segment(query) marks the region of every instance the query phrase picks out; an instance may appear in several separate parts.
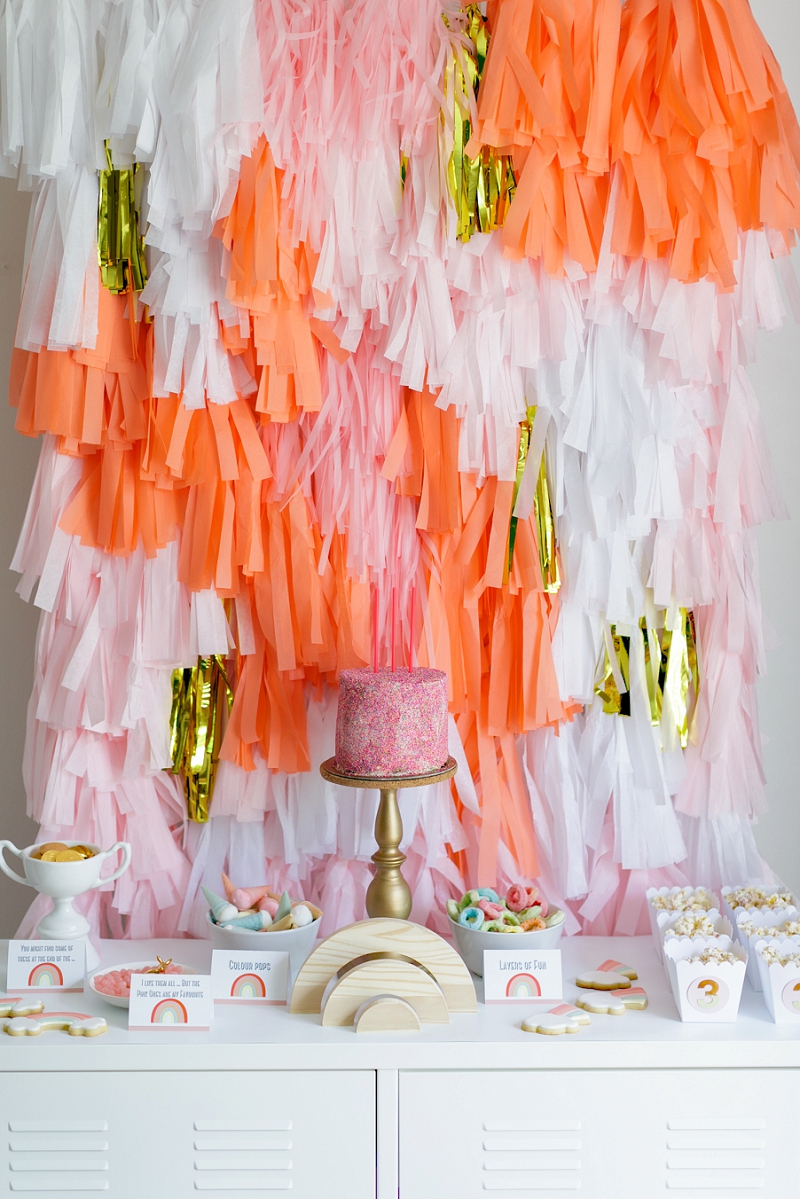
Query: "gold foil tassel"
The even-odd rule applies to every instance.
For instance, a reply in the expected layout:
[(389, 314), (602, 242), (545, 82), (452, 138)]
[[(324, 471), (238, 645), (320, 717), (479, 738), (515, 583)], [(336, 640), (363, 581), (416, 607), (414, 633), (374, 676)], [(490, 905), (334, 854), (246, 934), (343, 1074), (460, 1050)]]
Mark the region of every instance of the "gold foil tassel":
[(533, 418), (531, 414), (535, 414), (535, 409), (528, 408), (528, 419), (521, 424), (518, 452), (518, 458), (512, 502), (512, 515), (510, 519), (509, 534), (509, 543), (506, 576), (505, 582), (512, 569), (518, 519), (513, 513), (517, 500), (524, 473), (532, 430)]
[[(545, 455), (543, 450), (534, 494), (533, 507), (541, 573), (545, 592), (553, 594), (560, 590), (561, 583), (557, 552), (555, 525), (547, 477)], [(526, 467), (536, 413), (536, 405), (527, 408), (527, 419), (521, 424), (517, 466), (512, 503), (512, 513), (509, 530), (509, 550), (506, 577), (510, 574), (512, 568), (518, 518), (513, 515)]]
[(136, 180), (142, 169), (139, 163), (124, 169), (114, 169), (109, 141), (105, 142), (107, 168), (99, 172), (98, 235), (98, 259), (103, 285), (114, 294), (142, 291), (147, 281), (147, 271), (143, 239), (139, 230), (138, 206), (135, 193)]
[(699, 675), (693, 614), (685, 609), (680, 609), (680, 627), (674, 631), (665, 630), (661, 663), (665, 662), (663, 692), (668, 699), (672, 718), (682, 747), (686, 748), (690, 739), (699, 691)]
[(534, 512), (536, 523), (540, 562), (545, 591), (551, 595), (559, 591), (561, 583), (557, 552), (554, 518), (546, 471), (545, 457), (543, 452), (534, 497)]
[[(666, 696), (670, 721), (682, 747), (686, 747), (692, 735), (692, 728), (700, 688), (694, 617), (691, 611), (681, 608), (679, 612), (679, 626), (677, 630), (651, 628), (644, 617), (640, 621), (644, 650), (645, 672), (652, 725), (657, 728), (665, 720), (664, 701)], [(665, 728), (664, 732), (668, 742), (670, 731)]]
[(447, 172), (448, 185), (454, 200), (457, 214), (457, 237), (467, 242), (476, 231), (487, 233), (502, 226), (516, 187), (516, 182), (509, 155), (496, 155), (495, 149), (486, 146), (476, 158), (469, 157), (464, 150), (471, 136), (470, 97), (477, 94), (487, 52), (489, 39), (485, 21), (477, 4), (467, 6), (465, 33), (471, 44), (471, 49), (464, 48), (463, 58), (453, 55), (445, 69), (445, 97), (454, 119), (454, 141)]
[(232, 704), (232, 693), (222, 657), (198, 658), (196, 666), (175, 670), (172, 677), (173, 702), (170, 716), (172, 764), (172, 773), (182, 776), (189, 818), (197, 822), (207, 822), (213, 793), (217, 761), (226, 717)]
[[(617, 633), (615, 625), (610, 625), (610, 638), (607, 637), (604, 649), (604, 660), (600, 677), (596, 683), (594, 690), (603, 703), (603, 709), (606, 714), (630, 716), (630, 636)], [(615, 660), (612, 662), (612, 652)]]
[(644, 651), (645, 674), (652, 726), (660, 725), (663, 699), (663, 694), (660, 677), (662, 660), (661, 649), (657, 630), (648, 626), (646, 618), (642, 617), (639, 623), (642, 632)]

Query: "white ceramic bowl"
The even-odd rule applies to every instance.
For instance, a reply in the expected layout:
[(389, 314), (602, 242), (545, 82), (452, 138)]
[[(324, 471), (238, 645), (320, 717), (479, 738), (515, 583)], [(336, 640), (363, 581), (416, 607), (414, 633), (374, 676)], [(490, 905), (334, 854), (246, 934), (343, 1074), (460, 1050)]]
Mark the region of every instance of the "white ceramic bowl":
[[(71, 898), (116, 879), (128, 868), (131, 856), (131, 846), (124, 842), (117, 842), (110, 849), (103, 851), (98, 845), (73, 840), (62, 842), (68, 848), (81, 844), (94, 851), (92, 857), (70, 862), (48, 862), (31, 856), (41, 842), (19, 850), (9, 841), (0, 841), (0, 868), (11, 878), (24, 883), (53, 898)], [(100, 879), (101, 868), (108, 857), (115, 854), (119, 850), (123, 851), (122, 861), (116, 871), (109, 876)], [(24, 871), (24, 878), (8, 867), (1, 855), (6, 848), (19, 859)]]
[[(463, 926), (450, 918), (450, 922), (457, 948), (471, 972), (479, 977), (483, 977), (483, 950), (512, 949), (516, 952), (521, 952), (554, 948), (560, 939), (566, 920), (547, 928), (514, 934), (508, 934), (478, 930)], [(551, 913), (561, 910), (553, 907)]]
[(313, 949), (319, 929), (320, 922), (319, 918), (304, 927), (273, 932), (268, 930), (226, 929), (214, 923), (209, 910), (207, 917), (212, 945), (216, 949), (232, 949), (250, 951), (283, 951), (289, 953), (291, 973), (294, 977)]
[[(98, 989), (95, 984), (96, 980), (101, 976), (114, 971), (129, 970), (133, 972), (142, 972), (150, 969), (157, 964), (152, 958), (145, 961), (129, 962), (113, 965), (105, 965), (92, 972), (87, 979), (90, 990), (108, 1004), (118, 1007), (129, 1008), (129, 997), (112, 996)], [(182, 972), (187, 975), (195, 975), (199, 973), (196, 969), (186, 966), (181, 966)]]

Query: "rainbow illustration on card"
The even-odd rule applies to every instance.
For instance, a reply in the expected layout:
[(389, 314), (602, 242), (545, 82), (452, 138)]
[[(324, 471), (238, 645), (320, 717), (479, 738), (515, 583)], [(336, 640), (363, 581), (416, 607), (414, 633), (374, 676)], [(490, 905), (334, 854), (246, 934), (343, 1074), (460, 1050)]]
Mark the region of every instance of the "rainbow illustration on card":
[(541, 987), (536, 977), (526, 973), (518, 973), (511, 977), (506, 985), (506, 997), (519, 999), (536, 998), (541, 997)]
[(63, 974), (59, 967), (54, 963), (47, 962), (38, 964), (29, 973), (27, 986), (32, 987), (53, 988), (63, 986)]
[(167, 998), (158, 1002), (151, 1011), (151, 1024), (177, 1025), (188, 1023), (187, 1009), (180, 1000), (173, 998)]
[(258, 974), (247, 973), (237, 977), (231, 985), (230, 993), (232, 997), (243, 999), (264, 999), (266, 995), (266, 987), (264, 981)]

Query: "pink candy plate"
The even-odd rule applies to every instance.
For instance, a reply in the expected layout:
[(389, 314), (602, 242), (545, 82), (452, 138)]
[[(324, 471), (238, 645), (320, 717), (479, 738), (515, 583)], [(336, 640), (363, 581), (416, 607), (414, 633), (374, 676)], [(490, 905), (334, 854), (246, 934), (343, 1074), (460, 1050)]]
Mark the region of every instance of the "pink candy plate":
[[(151, 959), (145, 961), (131, 962), (113, 965), (105, 965), (94, 971), (88, 978), (89, 989), (107, 1003), (113, 1006), (124, 1008), (129, 1008), (129, 996), (110, 994), (98, 988), (97, 981), (103, 976), (126, 971), (133, 973), (141, 973), (150, 969), (157, 963)], [(188, 975), (195, 975), (199, 973), (196, 969), (185, 966), (179, 966), (180, 973)], [(177, 962), (170, 965), (178, 966)]]

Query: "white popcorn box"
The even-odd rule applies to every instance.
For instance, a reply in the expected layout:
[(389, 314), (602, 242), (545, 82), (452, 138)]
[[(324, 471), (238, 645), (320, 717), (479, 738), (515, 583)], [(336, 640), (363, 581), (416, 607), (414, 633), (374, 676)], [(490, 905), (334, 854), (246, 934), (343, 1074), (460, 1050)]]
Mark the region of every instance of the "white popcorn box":
[(770, 964), (764, 961), (762, 954), (764, 947), (769, 946), (777, 948), (781, 953), (797, 953), (800, 949), (799, 938), (776, 937), (767, 939), (759, 938), (755, 947), (758, 968), (766, 1005), (773, 1021), (777, 1024), (791, 1024), (800, 1025), (800, 963), (791, 963), (786, 965)]
[[(755, 991), (762, 991), (761, 974), (757, 958), (756, 949), (757, 943), (764, 938), (764, 934), (747, 934), (740, 926), (751, 919), (759, 927), (780, 927), (787, 921), (800, 919), (800, 915), (795, 908), (765, 909), (755, 912), (737, 907), (737, 921), (733, 932), (748, 954), (747, 976)], [(800, 937), (790, 938), (798, 942), (796, 949), (800, 949)], [(784, 934), (775, 932), (775, 936), (784, 937)]]
[[(731, 1023), (736, 1021), (746, 969), (746, 956), (743, 947), (727, 935), (717, 938), (674, 938), (665, 944), (665, 954), (674, 998), (682, 1021), (702, 1023)], [(719, 948), (736, 955), (736, 962), (710, 963), (690, 962), (689, 958), (710, 947)]]
[[(706, 940), (713, 944), (717, 944), (710, 934), (706, 936), (679, 936), (675, 938), (668, 935), (685, 913), (658, 913), (659, 917), (664, 914), (670, 918), (659, 924), (661, 939), (660, 947), (663, 960), (669, 976), (666, 954), (666, 945), (674, 939), (683, 940), (690, 940), (694, 942), (702, 941), (705, 946)], [(728, 919), (715, 908), (703, 913), (712, 922), (715, 937), (725, 937), (734, 941), (734, 931)]]
[[(653, 902), (656, 897), (662, 897), (673, 896), (687, 889), (679, 887), (667, 887), (655, 888), (651, 887), (646, 890), (652, 935), (658, 951), (660, 954), (662, 940), (661, 927), (666, 920), (677, 914), (672, 911), (666, 911), (655, 908)], [(720, 911), (719, 902), (714, 894), (712, 896), (715, 902), (715, 910)], [(692, 893), (697, 893), (701, 888), (691, 888)], [(702, 888), (704, 890), (711, 893), (711, 888)]]
[[(766, 923), (759, 918), (769, 913), (775, 913), (782, 914), (782, 920), (791, 919), (789, 913), (797, 910), (799, 906), (796, 897), (790, 894), (791, 904), (785, 907), (772, 907), (768, 906), (748, 908), (738, 907), (732, 908), (727, 898), (736, 888), (726, 886), (721, 888), (721, 897), (722, 901), (721, 910), (730, 920), (735, 930), (740, 913), (747, 912), (747, 918), (752, 919), (759, 923)], [(786, 890), (775, 885), (774, 890)], [(773, 884), (764, 884), (769, 887)]]

